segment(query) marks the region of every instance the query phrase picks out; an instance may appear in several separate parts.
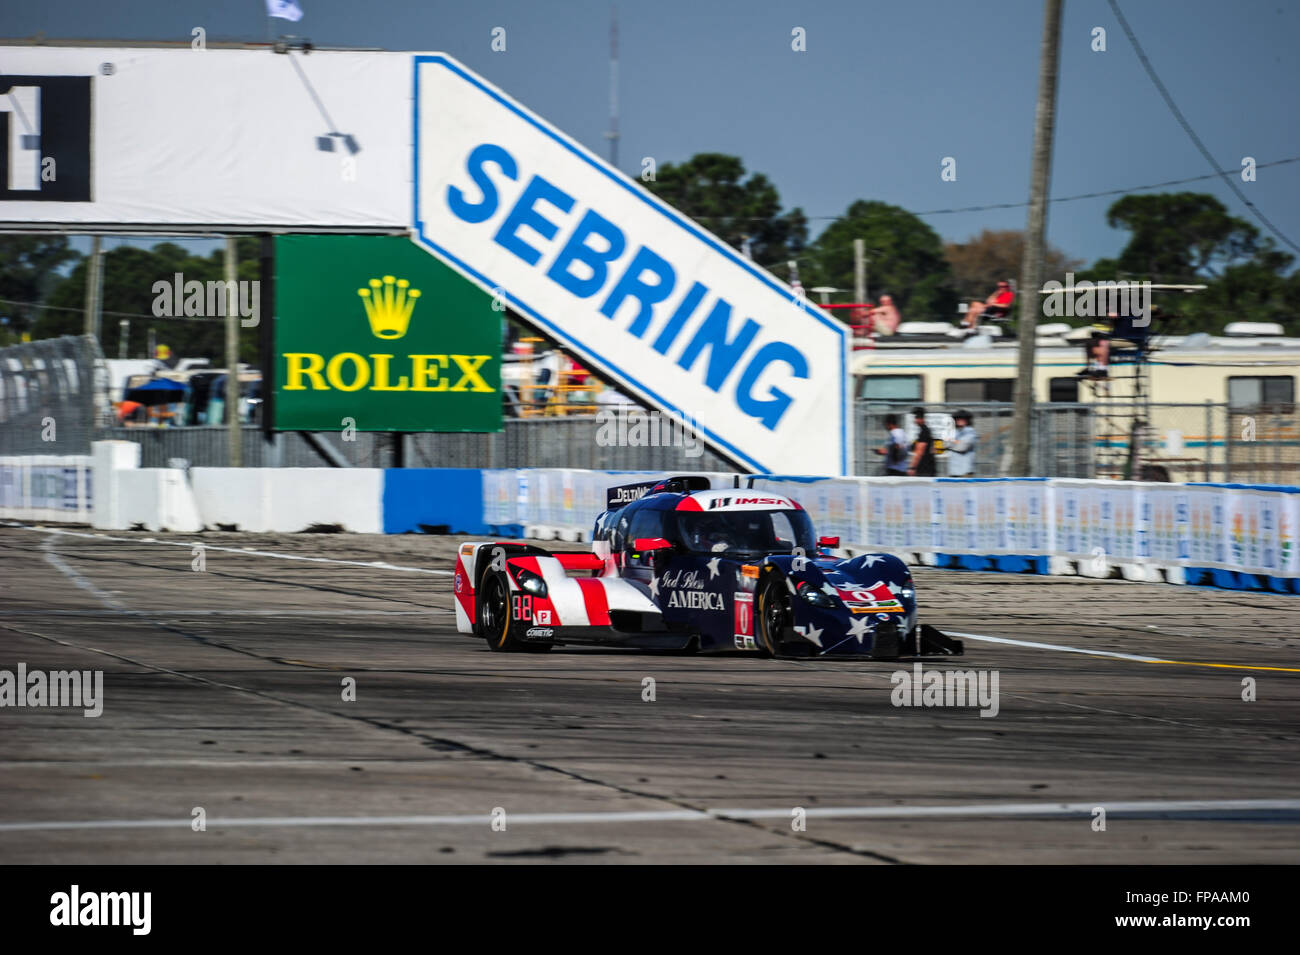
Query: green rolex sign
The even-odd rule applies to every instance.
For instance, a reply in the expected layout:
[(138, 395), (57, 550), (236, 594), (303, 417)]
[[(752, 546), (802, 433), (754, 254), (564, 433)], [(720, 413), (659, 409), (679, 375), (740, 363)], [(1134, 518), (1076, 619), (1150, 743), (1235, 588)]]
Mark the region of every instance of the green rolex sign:
[(341, 431), (350, 426), (360, 431), (499, 431), (502, 427), (501, 365), (502, 315), (490, 296), (404, 237), (286, 236), (276, 238), (274, 427), (279, 430)]

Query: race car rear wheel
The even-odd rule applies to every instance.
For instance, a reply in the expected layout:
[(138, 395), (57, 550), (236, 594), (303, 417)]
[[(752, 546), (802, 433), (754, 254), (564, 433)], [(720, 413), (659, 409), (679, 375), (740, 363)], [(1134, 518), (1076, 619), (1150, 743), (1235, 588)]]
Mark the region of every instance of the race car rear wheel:
[(479, 631), (492, 651), (518, 651), (522, 646), (511, 634), (512, 622), (510, 612), (508, 587), (504, 575), (490, 571), (483, 579), (477, 603), (477, 611)]
[(763, 649), (771, 656), (779, 656), (784, 641), (789, 637), (793, 623), (791, 596), (783, 581), (771, 575), (759, 592), (756, 619), (757, 629)]

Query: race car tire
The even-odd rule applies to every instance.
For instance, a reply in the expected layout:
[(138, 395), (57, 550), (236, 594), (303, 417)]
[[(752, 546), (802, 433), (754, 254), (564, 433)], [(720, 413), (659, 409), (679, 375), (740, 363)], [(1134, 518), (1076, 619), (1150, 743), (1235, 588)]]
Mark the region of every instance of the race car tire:
[(900, 634), (897, 621), (890, 620), (880, 624), (875, 631), (870, 656), (872, 660), (897, 660), (904, 649), (904, 641)]
[(509, 606), (509, 591), (505, 576), (497, 572), (489, 572), (483, 579), (476, 607), (479, 633), (483, 636), (490, 650), (498, 652), (518, 652), (526, 646), (516, 639), (512, 632), (512, 621)]
[(789, 590), (780, 578), (772, 573), (759, 590), (755, 620), (761, 646), (768, 656), (778, 657), (793, 621), (791, 598)]

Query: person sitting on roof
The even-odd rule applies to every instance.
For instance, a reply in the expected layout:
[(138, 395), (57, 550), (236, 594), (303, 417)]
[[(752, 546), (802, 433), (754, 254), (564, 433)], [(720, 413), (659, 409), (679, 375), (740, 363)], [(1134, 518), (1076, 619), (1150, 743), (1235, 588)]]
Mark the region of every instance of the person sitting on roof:
[(889, 336), (895, 334), (901, 321), (901, 314), (895, 304), (891, 295), (885, 294), (880, 297), (880, 304), (869, 311), (874, 334)]
[(981, 320), (994, 320), (1008, 317), (1015, 299), (1015, 294), (1011, 287), (1009, 280), (998, 281), (995, 291), (983, 302), (971, 302), (962, 323), (971, 334), (975, 332)]

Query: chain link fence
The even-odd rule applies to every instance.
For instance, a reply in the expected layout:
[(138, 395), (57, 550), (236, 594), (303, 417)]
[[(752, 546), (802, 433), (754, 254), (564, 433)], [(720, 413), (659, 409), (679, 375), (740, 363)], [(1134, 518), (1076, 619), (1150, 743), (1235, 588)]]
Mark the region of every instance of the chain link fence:
[[(502, 433), (418, 433), (401, 436), (385, 433), (357, 432), (346, 440), (340, 433), (315, 434), (311, 440), (299, 433), (279, 433), (268, 443), (259, 427), (244, 426), (242, 440), (242, 462), (245, 467), (322, 467), (337, 463), (355, 467), (395, 467), (400, 460), (407, 467), (503, 468), (556, 467), (613, 470), (719, 471), (734, 469), (705, 446), (697, 436), (687, 433), (679, 444), (639, 445), (617, 441), (617, 432), (602, 434), (596, 418), (507, 419)], [(223, 467), (228, 465), (228, 433), (225, 427), (113, 427), (99, 430), (98, 438), (134, 441), (142, 446), (142, 467), (166, 467), (181, 459), (193, 467)]]
[[(1035, 476), (1288, 484), (1300, 483), (1300, 415), (1295, 404), (1149, 403), (1041, 403), (1032, 410), (1032, 463)], [(242, 462), (245, 467), (439, 467), (492, 468), (561, 467), (606, 470), (725, 471), (733, 468), (673, 418), (660, 417), (653, 428), (611, 427), (606, 415), (506, 418), (502, 433), (420, 433), (399, 437), (388, 433), (320, 434), (281, 433), (268, 442), (256, 426), (243, 427)], [(223, 427), (128, 427), (115, 425), (102, 354), (93, 336), (70, 336), (0, 349), (0, 455), (88, 454), (95, 439), (129, 440), (141, 444), (144, 467), (166, 467), (179, 460), (191, 466), (227, 466), (229, 431)], [(953, 412), (969, 410), (979, 437), (975, 476), (1010, 477), (1014, 406), (1004, 402), (927, 405), (927, 420), (937, 438), (951, 439)], [(884, 461), (872, 452), (885, 442), (884, 417), (896, 413), (910, 438), (915, 436), (910, 403), (859, 401), (855, 403), (856, 475), (881, 474)], [(947, 462), (941, 457), (937, 473), (947, 474)]]
[(93, 336), (69, 336), (0, 348), (0, 455), (66, 455), (87, 453), (99, 427), (111, 421), (111, 407), (107, 393), (105, 368), (97, 341)]
[[(1287, 404), (1229, 406), (1225, 404), (1160, 404), (1149, 405), (1133, 432), (1141, 469), (1156, 469), (1155, 479), (1294, 485), (1300, 478), (1300, 416), (1295, 405)], [(1128, 448), (1122, 434), (1109, 435), (1123, 449)], [(1104, 456), (1109, 449), (1099, 449), (1099, 456)], [(1102, 472), (1103, 477), (1117, 476)]]
[[(1084, 404), (1053, 403), (1034, 407), (1031, 442), (1034, 473), (1039, 476), (1094, 478), (1092, 450), (1094, 439), (1092, 407)], [(927, 424), (936, 438), (950, 443), (954, 431), (953, 416), (958, 410), (972, 414), (972, 424), (978, 436), (974, 477), (1002, 477), (1010, 474), (1015, 406), (1005, 402), (978, 403), (944, 403), (925, 406)], [(914, 402), (905, 403), (858, 401), (856, 405), (857, 444), (856, 451), (856, 475), (866, 476), (884, 474), (883, 457), (875, 454), (874, 449), (883, 446), (887, 437), (885, 417), (895, 414), (910, 440), (915, 440), (917, 430), (913, 422)], [(950, 455), (944, 453), (937, 461), (937, 476), (945, 476)]]

